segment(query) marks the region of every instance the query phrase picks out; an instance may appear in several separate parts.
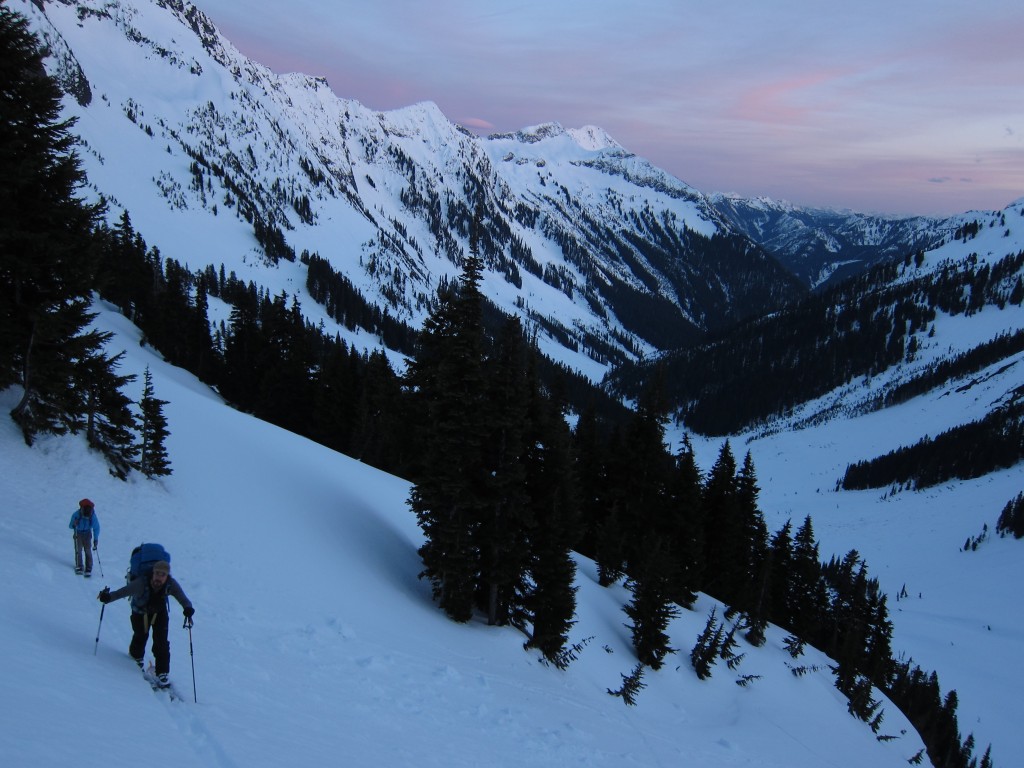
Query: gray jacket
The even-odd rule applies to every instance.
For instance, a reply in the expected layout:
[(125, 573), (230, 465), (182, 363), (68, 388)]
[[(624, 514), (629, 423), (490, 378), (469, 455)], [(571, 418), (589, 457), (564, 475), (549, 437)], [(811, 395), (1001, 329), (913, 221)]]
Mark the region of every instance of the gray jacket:
[(141, 614), (151, 614), (166, 612), (168, 596), (173, 596), (184, 610), (193, 606), (179, 584), (170, 574), (163, 586), (159, 590), (153, 591), (149, 574), (145, 574), (134, 579), (125, 586), (109, 593), (111, 603), (126, 596), (131, 598), (132, 613)]

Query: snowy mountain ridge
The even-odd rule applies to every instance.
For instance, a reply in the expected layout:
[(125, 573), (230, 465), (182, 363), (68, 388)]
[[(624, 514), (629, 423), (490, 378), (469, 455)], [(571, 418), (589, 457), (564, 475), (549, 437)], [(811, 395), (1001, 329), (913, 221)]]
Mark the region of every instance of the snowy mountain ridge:
[(870, 215), (848, 210), (813, 209), (766, 198), (745, 199), (734, 195), (714, 194), (709, 197), (716, 210), (738, 230), (760, 243), (813, 290), (863, 271), (877, 263), (900, 258), (919, 249), (930, 249), (953, 231), (955, 218), (906, 217)]
[[(298, 74), (277, 75), (241, 54), (191, 2), (16, 0), (50, 50), (50, 71), (63, 84), (82, 144), (81, 156), (95, 193), (108, 199), (111, 222), (127, 209), (138, 232), (164, 254), (198, 270), (211, 263), (265, 286), (264, 272), (304, 253), (318, 254), (355, 284), (369, 302), (415, 329), (427, 314), (439, 282), (457, 275), (475, 211), (483, 211), (484, 290), (489, 301), (506, 314), (518, 315), (545, 352), (598, 381), (610, 366), (693, 341), (742, 317), (769, 312), (807, 290), (943, 240), (957, 226), (949, 220), (889, 217), (801, 208), (776, 201), (704, 194), (625, 149), (600, 127), (567, 128), (551, 122), (482, 138), (450, 122), (432, 101), (382, 113), (335, 94), (324, 79)], [(313, 321), (326, 319), (304, 290), (302, 270), (293, 271), (291, 290)], [(365, 347), (367, 334), (336, 328), (348, 340)], [(207, 244), (230, 237), (215, 254)]]
[[(96, 194), (108, 199), (111, 222), (127, 209), (138, 232), (165, 255), (197, 269), (222, 263), (242, 279), (267, 284), (262, 272), (304, 252), (319, 254), (389, 315), (418, 328), (441, 281), (457, 274), (475, 211), (482, 210), (486, 297), (504, 313), (519, 315), (546, 351), (597, 379), (610, 364), (683, 342), (744, 313), (766, 312), (801, 289), (771, 257), (750, 241), (721, 243), (736, 236), (702, 194), (626, 150), (599, 127), (568, 129), (552, 123), (482, 139), (451, 122), (429, 101), (382, 114), (335, 95), (324, 80), (295, 74), (279, 76), (242, 56), (192, 3), (143, 0), (69, 2), (16, 0), (14, 7), (27, 15), (52, 52), (51, 71), (69, 90), (68, 113), (76, 117), (83, 164)], [(298, 275), (292, 288), (308, 314), (318, 319)], [(211, 252), (212, 239), (226, 244)]]

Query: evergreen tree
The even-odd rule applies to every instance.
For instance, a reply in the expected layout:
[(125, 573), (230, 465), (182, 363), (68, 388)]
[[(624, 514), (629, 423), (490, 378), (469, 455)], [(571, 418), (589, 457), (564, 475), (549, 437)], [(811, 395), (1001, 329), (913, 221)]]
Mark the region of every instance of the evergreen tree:
[[(745, 654), (741, 653), (737, 653), (738, 643), (736, 640), (736, 634), (742, 627), (742, 623), (735, 623), (729, 630), (723, 638), (718, 654), (720, 659), (726, 662), (727, 666), (730, 670), (735, 670), (740, 664)], [(763, 644), (763, 636), (761, 642), (756, 645)]]
[(255, 415), (300, 435), (312, 419), (310, 408), (314, 400), (311, 388), (314, 355), (309, 339), (309, 334), (297, 300), (293, 298), (290, 306), (286, 295), (283, 291), (278, 297), (261, 302), (257, 334), (258, 341), (256, 363), (258, 379), (252, 407)]
[(221, 383), (221, 392), (227, 401), (239, 409), (250, 412), (254, 409), (263, 369), (272, 362), (266, 351), (266, 346), (260, 323), (260, 301), (255, 285), (250, 282), (248, 287), (238, 291), (233, 297), (224, 352), (224, 374)]
[(793, 624), (793, 609), (790, 598), (790, 585), (792, 580), (793, 556), (792, 524), (788, 520), (780, 530), (775, 533), (770, 544), (769, 555), (771, 560), (773, 577), (768, 588), (769, 616), (771, 621), (787, 629), (791, 629)]
[(713, 608), (703, 629), (691, 651), (690, 657), (691, 663), (699, 679), (706, 679), (711, 677), (712, 669), (721, 650), (723, 634), (723, 630), (716, 617), (716, 609)]
[(528, 530), (536, 524), (525, 493), (528, 413), (531, 383), (527, 377), (526, 348), (519, 319), (512, 319), (505, 324), (492, 352), (485, 361), (485, 395), (482, 404), (486, 434), (481, 445), (486, 478), (484, 508), (477, 531), (477, 545), (480, 555), (480, 580), (477, 606), (486, 613), (490, 625), (509, 623), (518, 611), (523, 599), (530, 552)]
[(527, 603), (534, 630), (528, 645), (540, 649), (547, 659), (555, 660), (562, 653), (574, 620), (576, 604), (574, 583), (576, 567), (572, 552), (579, 535), (578, 495), (571, 448), (571, 437), (562, 411), (553, 400), (542, 392), (536, 379), (535, 369), (530, 365), (530, 401), (525, 440), (526, 495), (532, 521), (530, 533), (530, 575), (533, 579)]
[(598, 560), (596, 553), (597, 530), (608, 509), (607, 471), (605, 450), (596, 412), (596, 408), (591, 405), (583, 410), (577, 421), (573, 436), (574, 473), (578, 482), (581, 529), (580, 539), (577, 545), (578, 551), (594, 560)]
[(1001, 512), (996, 525), (996, 531), (1002, 537), (1010, 535), (1017, 539), (1024, 538), (1024, 493), (1019, 495), (1007, 503)]
[[(642, 543), (652, 534), (666, 550), (672, 534), (673, 509), (670, 489), (674, 480), (673, 460), (666, 448), (664, 422), (665, 411), (660, 382), (657, 377), (644, 390), (637, 405), (637, 409), (625, 430), (620, 465), (619, 521), (623, 528), (626, 547), (625, 556), (627, 574), (632, 575), (640, 571), (649, 555)], [(663, 560), (663, 572), (659, 578), (671, 578), (668, 571), (674, 564), (666, 551)]]
[(595, 546), (594, 555), (597, 567), (599, 584), (606, 587), (618, 581), (625, 574), (625, 558), (626, 546), (623, 526), (620, 522), (620, 515), (617, 502), (612, 501), (609, 509), (597, 524), (595, 532)]
[(748, 640), (757, 647), (764, 642), (764, 633), (767, 627), (770, 611), (769, 589), (771, 584), (773, 563), (769, 552), (767, 528), (757, 502), (759, 490), (751, 455), (749, 451), (737, 476), (736, 488), (742, 535), (740, 571), (741, 581), (733, 606), (746, 614), (749, 625)]
[(670, 486), (670, 492), (672, 508), (670, 514), (670, 549), (673, 565), (670, 576), (672, 580), (671, 593), (674, 602), (687, 607), (691, 606), (697, 598), (696, 592), (701, 586), (704, 567), (703, 557), (704, 537), (704, 515), (702, 497), (702, 480), (693, 449), (688, 437), (684, 437), (675, 464), (675, 470)]
[(215, 382), (219, 373), (208, 316), (208, 280), (204, 277), (197, 280), (195, 297), (190, 309), (185, 330), (187, 355), (186, 367), (202, 381)]
[(141, 328), (145, 328), (153, 315), (152, 308), (155, 285), (152, 263), (147, 257), (145, 241), (135, 231), (128, 211), (124, 210), (118, 222), (111, 228), (102, 227), (102, 245), (96, 279), (96, 288), (104, 298), (119, 308), (124, 315)]
[(723, 444), (705, 484), (703, 499), (705, 515), (704, 559), (705, 567), (703, 591), (727, 603), (732, 603), (741, 592), (746, 582), (743, 577), (746, 572), (746, 531), (741, 519), (736, 483), (736, 464), (728, 439)]
[(135, 375), (119, 376), (115, 371), (124, 355), (123, 351), (114, 357), (108, 357), (100, 351), (99, 346), (111, 337), (109, 333), (85, 335), (94, 341), (96, 349), (82, 359), (76, 377), (84, 394), (85, 427), (88, 444), (106, 457), (115, 476), (124, 480), (135, 463), (134, 458), (138, 451), (135, 441), (135, 419), (131, 411), (131, 401), (121, 389), (136, 379)]
[(638, 663), (628, 675), (620, 675), (622, 679), (622, 684), (620, 689), (613, 691), (607, 688), (607, 692), (611, 695), (622, 698), (625, 703), (630, 706), (635, 706), (636, 702), (636, 698), (640, 691), (646, 687), (646, 683), (643, 682), (644, 666), (642, 663)]
[(463, 623), (471, 618), (476, 594), (479, 566), (477, 528), (484, 509), (484, 469), (482, 460), (483, 420), (482, 350), (483, 346), (481, 279), (482, 261), (477, 251), (477, 240), (474, 236), (457, 288), (439, 296), (438, 305), (427, 319), (418, 340), (416, 354), (409, 367), (407, 383), (420, 414), (419, 465), (415, 468), (410, 503), (426, 539), (419, 551), (424, 567), (421, 575), (431, 581), (433, 595), (449, 618)]
[[(366, 359), (355, 416), (355, 423), (352, 429), (349, 452), (358, 459), (378, 468), (398, 468), (401, 464), (400, 438), (403, 415), (403, 405), (401, 401), (401, 383), (391, 366), (384, 352), (378, 349), (373, 351)], [(313, 412), (317, 414), (317, 422), (321, 416), (318, 409)]]
[(82, 416), (80, 395), (73, 393), (76, 361), (66, 350), (85, 325), (83, 318), (94, 271), (94, 230), (102, 207), (85, 203), (75, 196), (86, 180), (73, 146), (72, 121), (60, 119), (61, 93), (56, 83), (44, 71), (42, 50), (23, 17), (4, 6), (0, 8), (0, 130), (0, 390), (16, 384), (22, 388), (22, 397), (11, 412), (29, 445), (40, 432), (65, 432)]
[(169, 475), (173, 472), (165, 444), (166, 438), (169, 434), (166, 417), (163, 412), (163, 407), (168, 402), (155, 397), (151, 374), (148, 366), (144, 373), (144, 385), (142, 398), (139, 403), (140, 413), (139, 426), (141, 441), (138, 463), (138, 469), (149, 478)]
[(589, 521), (594, 543), (594, 556), (598, 569), (599, 582), (603, 587), (614, 583), (626, 573), (626, 564), (632, 549), (629, 538), (635, 527), (631, 526), (629, 515), (628, 485), (629, 463), (622, 429), (616, 424), (611, 430), (604, 453), (602, 506), (597, 511), (597, 516)]
[[(324, 338), (320, 346), (317, 362), (314, 368), (314, 395), (313, 412), (317, 415), (310, 428), (310, 437), (325, 446), (359, 458), (365, 449), (370, 456), (377, 442), (373, 413), (374, 405), (363, 401), (359, 356), (337, 333), (332, 339)], [(400, 389), (401, 381), (396, 381)]]
[(814, 537), (812, 518), (807, 516), (794, 537), (792, 568), (785, 599), (788, 607), (786, 613), (790, 618), (792, 632), (814, 644), (821, 644), (828, 607), (828, 599), (822, 573), (818, 544)]
[(670, 585), (668, 560), (669, 556), (662, 541), (652, 532), (643, 539), (643, 548), (646, 554), (642, 564), (638, 564), (628, 583), (633, 595), (631, 602), (623, 609), (633, 624), (627, 625), (631, 630), (633, 644), (640, 662), (656, 670), (661, 667), (666, 656), (674, 650), (670, 646), (667, 631), (669, 621), (678, 615), (678, 608), (669, 597)]

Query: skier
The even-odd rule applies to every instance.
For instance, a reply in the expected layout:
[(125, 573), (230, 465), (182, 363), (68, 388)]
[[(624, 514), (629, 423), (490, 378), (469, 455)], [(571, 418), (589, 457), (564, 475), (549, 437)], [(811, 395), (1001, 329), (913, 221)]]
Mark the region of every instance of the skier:
[(169, 686), (170, 648), (168, 638), (168, 596), (173, 596), (182, 607), (186, 626), (191, 628), (194, 608), (179, 584), (170, 574), (170, 564), (165, 561), (157, 561), (150, 572), (142, 574), (132, 580), (125, 586), (112, 592), (106, 586), (98, 595), (98, 599), (105, 604), (126, 597), (131, 597), (133, 636), (129, 646), (129, 654), (142, 670), (147, 640), (151, 628), (153, 633), (152, 647), (157, 685), (164, 687)]
[(75, 547), (75, 574), (83, 574), (83, 551), (84, 553), (84, 577), (91, 577), (93, 561), (92, 552), (97, 550), (100, 532), (100, 526), (93, 502), (87, 498), (83, 498), (79, 503), (79, 509), (72, 514), (69, 526), (73, 531)]

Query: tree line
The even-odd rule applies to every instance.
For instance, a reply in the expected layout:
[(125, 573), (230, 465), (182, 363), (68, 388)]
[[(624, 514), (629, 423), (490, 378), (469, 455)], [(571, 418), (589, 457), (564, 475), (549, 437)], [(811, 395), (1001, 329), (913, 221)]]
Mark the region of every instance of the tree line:
[(913, 445), (899, 448), (879, 457), (854, 463), (848, 466), (838, 485), (845, 491), (892, 486), (894, 490), (927, 488), (955, 479), (965, 480), (980, 477), (995, 471), (1012, 467), (1024, 459), (1024, 405), (1014, 402), (994, 410), (981, 419), (946, 430), (933, 438), (926, 436)]
[[(570, 434), (561, 411), (532, 377), (530, 366), (514, 362), (525, 347), (516, 320), (494, 341), (482, 334), (479, 258), (473, 238), (461, 278), (426, 321), (408, 377), (419, 456), (410, 502), (425, 536), (420, 553), (435, 601), (450, 618), (461, 623), (481, 615), (490, 624), (516, 625), (545, 657), (560, 667), (581, 651), (581, 644), (567, 645), (574, 609), (572, 550), (593, 557), (603, 586), (624, 579), (632, 598), (624, 608), (639, 664), (613, 693), (631, 704), (641, 687), (644, 668), (659, 669), (676, 649), (668, 632), (671, 619), (704, 592), (727, 604), (728, 632), (713, 619), (690, 655), (698, 676), (707, 677), (716, 657), (738, 666), (737, 632), (755, 647), (763, 644), (769, 622), (790, 630), (794, 659), (808, 642), (834, 659), (835, 686), (847, 697), (850, 712), (879, 732), (884, 714), (871, 692), (877, 686), (916, 726), (935, 764), (959, 768), (977, 767), (972, 735), (961, 741), (954, 692), (940, 698), (937, 677), (894, 659), (887, 600), (856, 550), (822, 564), (809, 516), (794, 534), (789, 523), (770, 537), (757, 501), (760, 490), (750, 453), (738, 465), (727, 440), (705, 479), (686, 440), (674, 456), (665, 446), (665, 411), (658, 378), (645, 390), (636, 410), (624, 423), (609, 425), (585, 411)], [(980, 765), (992, 765), (987, 751)]]
[(123, 354), (109, 355), (104, 347), (113, 334), (89, 327), (95, 315), (89, 312), (101, 248), (95, 235), (104, 209), (103, 203), (86, 203), (78, 194), (87, 182), (74, 149), (73, 121), (61, 119), (61, 91), (45, 73), (41, 49), (23, 17), (4, 7), (0, 8), (0, 54), (4, 83), (0, 96), (0, 391), (16, 385), (22, 394), (10, 414), (29, 446), (42, 435), (84, 434), (89, 446), (105, 456), (113, 474), (123, 479), (134, 469), (154, 478), (172, 472), (163, 442), (167, 432), (162, 401), (155, 396), (148, 370), (140, 400), (134, 401), (125, 390), (137, 377), (118, 373)]

